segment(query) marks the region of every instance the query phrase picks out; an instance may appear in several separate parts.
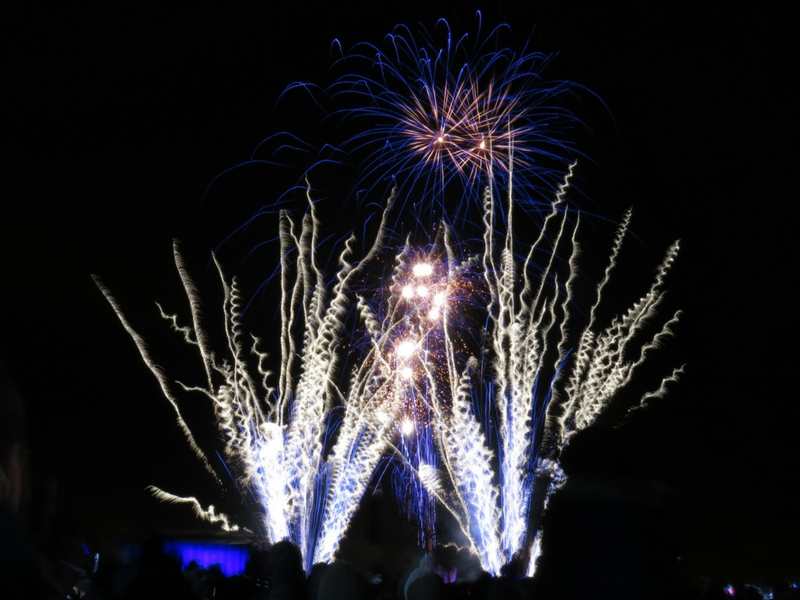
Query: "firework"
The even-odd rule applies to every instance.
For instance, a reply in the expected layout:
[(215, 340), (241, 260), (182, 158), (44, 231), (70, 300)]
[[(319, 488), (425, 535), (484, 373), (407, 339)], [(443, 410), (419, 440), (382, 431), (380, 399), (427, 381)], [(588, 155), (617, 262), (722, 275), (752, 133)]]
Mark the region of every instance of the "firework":
[[(342, 130), (358, 132), (339, 145), (344, 155), (357, 163), (360, 175), (356, 187), (360, 199), (367, 201), (396, 186), (400, 203), (413, 203), (413, 217), (429, 228), (433, 219), (448, 213), (452, 219), (478, 223), (481, 210), (480, 191), (491, 182), (498, 192), (502, 182), (510, 186), (510, 165), (514, 165), (520, 205), (529, 211), (548, 206), (564, 169), (580, 154), (564, 132), (581, 123), (568, 107), (570, 97), (587, 92), (583, 87), (568, 81), (547, 80), (543, 74), (552, 56), (524, 49), (517, 53), (502, 45), (511, 28), (501, 25), (485, 35), (478, 12), (476, 31), (458, 36), (442, 18), (433, 31), (415, 35), (407, 26), (399, 25), (379, 46), (362, 42), (344, 53), (335, 66), (347, 69), (326, 91), (331, 98), (323, 103), (346, 124)], [(307, 91), (314, 87), (304, 83), (292, 86)]]
[[(276, 374), (257, 341), (243, 342), (241, 289), (222, 275), (227, 360), (219, 360), (201, 324), (199, 295), (176, 248), (174, 257), (190, 303), (191, 325), (181, 326), (176, 316), (162, 314), (199, 352), (207, 380), (200, 386), (177, 386), (203, 395), (213, 404), (227, 459), (263, 513), (260, 528), (271, 541), (290, 539), (300, 547), (306, 565), (331, 561), (379, 462), (388, 454), (398, 460), (394, 486), (407, 513), (418, 520), (420, 545), (429, 550), (436, 544), (436, 503), (453, 514), (485, 570), (496, 574), (516, 557), (527, 556), (531, 575), (542, 547), (541, 515), (565, 479), (559, 459), (574, 434), (591, 425), (680, 318), (677, 312), (651, 336), (644, 329), (664, 299), (663, 282), (679, 248), (673, 244), (645, 295), (605, 326), (597, 315), (604, 289), (616, 264), (631, 215), (625, 215), (583, 330), (575, 321), (579, 217), (567, 209), (566, 196), (577, 150), (560, 137), (564, 127), (578, 122), (561, 100), (582, 88), (568, 82), (547, 82), (541, 74), (550, 57), (525, 50), (518, 54), (498, 45), (502, 29), (455, 38), (445, 20), (436, 33), (418, 40), (402, 25), (386, 38), (385, 51), (368, 44), (358, 45), (341, 61), (363, 65), (362, 74), (344, 74), (329, 88), (334, 97), (355, 104), (335, 111), (349, 121), (370, 123), (342, 146), (351, 156), (365, 155), (360, 183), (369, 197), (385, 185), (393, 188), (370, 250), (356, 263), (354, 235), (345, 242), (333, 283), (327, 280), (317, 259), (319, 226), (313, 201), (299, 228), (285, 211), (279, 217), (281, 307), (280, 356)], [(159, 368), (109, 292), (98, 283), (177, 413), (180, 427), (208, 471), (220, 481), (182, 416), (172, 383)], [(440, 218), (430, 247), (392, 244), (388, 219), (394, 203), (414, 203), (414, 223), (433, 231), (431, 216)], [(514, 210), (542, 210), (541, 230), (532, 245), (515, 239)], [(198, 515), (232, 530), (231, 519), (196, 501), (153, 489), (160, 500), (190, 504)], [(661, 394), (681, 372), (677, 368), (640, 402)], [(461, 235), (477, 223), (483, 236)], [(353, 311), (358, 325), (352, 329), (345, 325)]]
[[(257, 376), (252, 376), (242, 339), (241, 297), (236, 279), (229, 285), (222, 276), (228, 360), (217, 360), (200, 322), (200, 299), (176, 247), (175, 260), (191, 305), (192, 326), (179, 326), (177, 317), (162, 314), (199, 352), (206, 374), (206, 385), (181, 388), (203, 394), (213, 403), (229, 464), (239, 468), (241, 484), (251, 491), (263, 513), (262, 527), (269, 540), (292, 539), (301, 549), (307, 566), (332, 560), (377, 465), (388, 449), (402, 460), (396, 489), (420, 525), (420, 544), (430, 550), (435, 542), (436, 501), (453, 513), (484, 568), (495, 574), (516, 556), (528, 554), (531, 575), (541, 548), (540, 516), (550, 498), (565, 480), (559, 457), (573, 435), (592, 424), (680, 317), (677, 312), (645, 343), (641, 332), (664, 298), (663, 282), (679, 248), (673, 244), (646, 294), (603, 329), (596, 316), (603, 291), (616, 264), (630, 216), (621, 225), (585, 329), (575, 338), (569, 336), (579, 245), (565, 207), (566, 181), (559, 191), (537, 240), (520, 254), (512, 227), (513, 201), (509, 196), (498, 224), (498, 202), (491, 187), (484, 192), (484, 232), (482, 253), (460, 258), (452, 228), (442, 223), (435, 245), (423, 252), (407, 244), (398, 248), (387, 284), (371, 297), (353, 290), (386, 250), (389, 202), (371, 250), (358, 264), (352, 262), (352, 235), (339, 257), (339, 269), (330, 292), (316, 257), (318, 224), (312, 203), (298, 234), (288, 213), (281, 213), (281, 356), (276, 388), (269, 385), (268, 358), (254, 339), (251, 350), (257, 358)], [(178, 414), (179, 422), (193, 449), (215, 477), (213, 468), (181, 416), (172, 387), (108, 291), (98, 283)], [(229, 518), (196, 501), (153, 489), (159, 499), (191, 504), (198, 515), (232, 530)], [(358, 312), (361, 333), (345, 330), (345, 318), (352, 307)], [(342, 419), (335, 434), (328, 431), (334, 405), (340, 407)], [(665, 384), (680, 375), (678, 368), (641, 402), (665, 392)], [(346, 386), (342, 382), (344, 344), (351, 348)], [(476, 408), (482, 397), (496, 423)], [(473, 335), (479, 321), (485, 323), (481, 336)], [(487, 298), (482, 310), (475, 311), (476, 300)], [(564, 250), (570, 259), (557, 258)]]
[[(670, 247), (651, 287), (629, 310), (601, 329), (596, 316), (603, 291), (617, 260), (630, 215), (619, 228), (604, 277), (598, 287), (596, 299), (573, 351), (569, 331), (576, 327), (569, 308), (573, 305), (579, 247), (576, 240), (577, 224), (570, 226), (563, 205), (568, 182), (563, 183), (537, 241), (528, 247), (520, 264), (511, 222), (513, 203), (509, 197), (505, 212), (505, 236), (496, 235), (498, 204), (491, 188), (484, 193), (485, 234), (482, 261), (489, 301), (486, 307), (487, 325), (482, 352), (472, 357), (452, 342), (460, 325), (443, 317), (441, 354), (429, 363), (446, 364), (448, 378), (437, 377), (435, 368), (428, 368), (429, 400), (436, 419), (435, 432), (444, 470), (448, 473), (453, 493), (441, 499), (455, 515), (485, 569), (498, 575), (501, 566), (519, 555), (529, 555), (529, 572), (532, 576), (541, 547), (540, 517), (551, 496), (566, 480), (560, 465), (560, 455), (575, 433), (591, 425), (627, 383), (650, 351), (669, 335), (680, 314), (674, 314), (649, 341), (642, 342), (642, 331), (664, 298), (663, 281), (679, 249), (677, 244)], [(489, 434), (490, 426), (475, 408), (475, 395), (486, 395), (497, 416), (496, 440)], [(658, 390), (643, 397), (641, 403), (665, 392), (665, 384), (678, 378), (678, 368), (663, 380)], [(558, 256), (562, 247), (571, 257), (560, 266)]]
[[(477, 349), (475, 341), (469, 339), (469, 321), (463, 315), (477, 305), (480, 294), (477, 284), (479, 277), (474, 270), (478, 263), (476, 258), (457, 261), (453, 247), (440, 234), (435, 243), (423, 249), (412, 246), (408, 241), (387, 259), (394, 264), (391, 274), (380, 280), (386, 283), (366, 290), (372, 300), (364, 302), (364, 310), (370, 310), (369, 321), (380, 324), (371, 335), (386, 344), (385, 356), (393, 371), (392, 413), (396, 414), (394, 451), (399, 460), (394, 461), (392, 483), (400, 505), (408, 518), (417, 521), (420, 546), (431, 552), (436, 543), (436, 503), (443, 493), (435, 429), (437, 416), (432, 408), (431, 397), (435, 390), (446, 386), (449, 375), (447, 365), (440, 359), (446, 355), (445, 345), (456, 345), (462, 353), (470, 344)], [(464, 324), (453, 339), (444, 339), (445, 322), (456, 321)]]
[[(383, 349), (377, 339), (344, 392), (336, 383), (341, 365), (341, 343), (344, 318), (354, 300), (349, 288), (385, 241), (385, 223), (380, 227), (371, 252), (357, 264), (350, 263), (355, 239), (350, 237), (339, 257), (339, 269), (330, 296), (316, 257), (318, 223), (312, 203), (298, 234), (287, 212), (280, 217), (282, 307), (281, 312), (281, 356), (277, 387), (269, 383), (275, 374), (268, 370), (269, 357), (258, 349), (259, 339), (253, 338), (250, 351), (256, 358), (255, 375), (247, 356), (241, 323), (242, 299), (236, 279), (229, 285), (217, 263), (225, 294), (224, 309), (228, 359), (220, 361), (210, 347), (209, 337), (200, 323), (201, 301), (176, 245), (174, 256), (190, 305), (192, 325), (179, 326), (177, 316), (162, 314), (189, 344), (197, 347), (207, 376), (204, 386), (176, 385), (185, 391), (203, 394), (213, 404), (217, 423), (225, 445), (226, 462), (240, 472), (240, 482), (257, 500), (263, 534), (273, 542), (289, 538), (301, 548), (307, 570), (313, 563), (331, 561), (392, 434), (395, 415), (381, 402), (387, 394), (388, 366), (379, 356)], [(111, 293), (95, 279), (178, 415), (178, 421), (195, 453), (218, 482), (219, 478), (182, 416), (171, 382), (155, 363), (142, 338), (131, 327)], [(182, 498), (152, 487), (154, 494), (163, 501), (191, 504), (198, 515), (233, 530), (227, 515), (216, 515), (213, 506), (205, 511), (195, 498)], [(346, 407), (334, 441), (327, 428), (334, 405)], [(294, 270), (288, 258), (295, 254)], [(390, 419), (380, 418), (388, 410)], [(294, 332), (302, 330), (301, 340)]]

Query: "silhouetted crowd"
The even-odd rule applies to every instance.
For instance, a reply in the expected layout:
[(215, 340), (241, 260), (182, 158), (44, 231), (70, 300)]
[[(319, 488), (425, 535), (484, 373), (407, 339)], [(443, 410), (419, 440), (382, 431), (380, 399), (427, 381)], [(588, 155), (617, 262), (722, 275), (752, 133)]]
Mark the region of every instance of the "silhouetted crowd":
[(180, 558), (165, 551), (165, 538), (155, 536), (143, 544), (136, 564), (114, 563), (112, 558), (96, 559), (90, 568), (64, 567), (65, 560), (44, 559), (20, 513), (30, 492), (25, 445), (25, 422), (22, 402), (9, 380), (0, 359), (0, 600), (118, 599), (123, 600), (333, 600), (438, 600), (442, 599), (499, 600), (610, 598), (660, 599), (800, 598), (800, 590), (788, 586), (750, 585), (735, 590), (710, 580), (694, 585), (684, 585), (673, 576), (649, 575), (660, 584), (647, 586), (631, 577), (610, 574), (597, 586), (593, 586), (602, 570), (585, 573), (579, 565), (561, 564), (569, 580), (548, 581), (547, 577), (525, 578), (522, 565), (512, 561), (498, 578), (480, 570), (475, 559), (467, 551), (446, 547), (414, 559), (410, 564), (364, 569), (341, 562), (314, 565), (308, 576), (304, 571), (300, 550), (289, 541), (279, 542), (266, 549), (253, 549), (243, 575), (226, 576), (218, 565), (203, 569), (194, 562), (183, 568)]
[[(337, 561), (331, 564), (316, 564), (308, 575), (303, 571), (301, 553), (295, 545), (287, 541), (277, 543), (267, 550), (254, 550), (243, 574), (226, 576), (218, 564), (205, 569), (191, 561), (184, 569), (178, 556), (164, 552), (165, 539), (155, 536), (143, 544), (137, 565), (115, 564), (109, 560), (92, 574), (74, 572), (74, 582), (57, 584), (46, 575), (33, 549), (23, 545), (19, 554), (10, 552), (9, 541), (18, 543), (19, 539), (2, 537), (0, 541), (0, 600), (30, 599), (137, 600), (401, 600), (526, 600), (569, 597), (541, 587), (539, 581), (508, 572), (497, 578), (485, 572), (474, 572), (466, 579), (460, 577), (446, 556), (425, 555), (401, 572), (389, 574), (379, 568), (368, 570)], [(672, 595), (666, 595), (655, 589), (648, 596), (631, 596), (625, 593), (594, 596), (604, 598), (650, 598), (721, 599), (740, 598), (787, 600), (800, 597), (800, 590), (785, 586), (746, 586), (736, 590), (710, 580)], [(0, 524), (0, 533), (7, 534), (7, 522)]]

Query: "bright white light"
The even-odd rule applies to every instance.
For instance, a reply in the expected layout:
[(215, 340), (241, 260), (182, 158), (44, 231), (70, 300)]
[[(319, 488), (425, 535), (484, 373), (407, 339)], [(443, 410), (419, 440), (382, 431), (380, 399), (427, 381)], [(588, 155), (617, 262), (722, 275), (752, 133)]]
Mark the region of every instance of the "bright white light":
[(439, 136), (437, 139), (437, 140), (439, 143), (443, 143), (444, 142), (444, 138), (443, 136)]
[(480, 143), (480, 147), (481, 149), (485, 149), (486, 146), (485, 141), (481, 141)]
[(421, 463), (418, 470), (420, 480), (425, 488), (435, 493), (440, 493), (442, 489), (441, 479), (439, 471), (436, 467), (423, 463)]
[[(311, 218), (303, 220), (299, 232), (286, 214), (279, 219), (283, 251), (296, 256), (297, 277), (292, 287), (288, 263), (281, 261), (282, 281), (289, 285), (287, 298), (300, 299), (311, 289), (309, 303), (318, 307), (328, 301), (340, 310), (301, 310), (302, 300), (281, 303), (280, 336), (283, 351), (274, 371), (279, 374), (277, 382), (267, 383), (267, 355), (258, 350), (257, 339), (249, 346), (239, 334), (241, 311), (236, 289), (223, 279), (225, 298), (223, 305), (224, 322), (238, 324), (226, 329), (224, 352), (213, 352), (207, 333), (199, 325), (199, 296), (176, 246), (173, 253), (191, 308), (192, 325), (182, 328), (186, 340), (198, 347), (208, 381), (192, 388), (201, 391), (214, 402), (215, 422), (225, 438), (225, 452), (242, 471), (238, 476), (259, 506), (264, 535), (273, 543), (288, 538), (300, 548), (307, 573), (316, 562), (331, 562), (395, 430), (388, 427), (375, 427), (375, 422), (392, 415), (377, 416), (383, 396), (374, 396), (374, 382), (386, 365), (377, 359), (358, 372), (338, 394), (346, 408), (332, 448), (323, 442), (332, 388), (338, 383), (330, 378), (342, 358), (334, 341), (343, 339), (352, 286), (369, 261), (350, 263), (337, 274), (338, 286), (328, 286), (312, 242), (317, 236), (314, 203), (310, 203)], [(218, 482), (217, 470), (198, 444), (180, 413), (170, 382), (155, 363), (144, 343), (128, 323), (112, 295), (97, 282), (178, 415), (178, 421), (193, 451)], [(222, 514), (193, 500), (150, 488), (159, 499), (190, 505), (197, 515), (228, 530), (236, 527)], [(381, 345), (378, 351), (391, 350), (392, 337), (381, 331), (378, 320), (364, 304), (362, 315), (371, 338)], [(386, 246), (386, 227), (380, 226), (368, 258)], [(245, 373), (250, 351), (257, 355), (258, 373)], [(330, 474), (322, 497), (315, 483), (322, 472)], [(352, 259), (349, 245), (339, 253), (338, 265)], [(175, 324), (177, 317), (161, 312), (163, 317)]]
[[(671, 247), (646, 295), (604, 329), (595, 316), (610, 269), (615, 266), (629, 218), (627, 214), (619, 231), (585, 331), (577, 337), (574, 359), (568, 363), (572, 263), (577, 255), (577, 243), (567, 264), (566, 295), (562, 302), (544, 286), (529, 285), (529, 279), (554, 276), (549, 267), (543, 276), (529, 264), (535, 246), (522, 264), (515, 264), (512, 251), (499, 265), (499, 276), (486, 277), (488, 304), (483, 347), (496, 358), (489, 366), (494, 386), (492, 401), (502, 424), (497, 433), (498, 461), (472, 407), (472, 381), (480, 363), (472, 356), (464, 366), (454, 323), (419, 323), (425, 318), (441, 318), (447, 302), (445, 277), (433, 279), (433, 265), (424, 262), (414, 266), (412, 283), (400, 289), (404, 298), (423, 297), (414, 310), (389, 312), (385, 321), (369, 302), (358, 297), (359, 314), (370, 339), (369, 354), (359, 358), (349, 387), (338, 391), (345, 414), (329, 456), (323, 455), (326, 417), (341, 358), (332, 339), (349, 346), (342, 310), (314, 311), (300, 310), (305, 292), (314, 289), (313, 306), (325, 306), (325, 291), (332, 288), (332, 307), (350, 307), (352, 282), (361, 281), (360, 267), (346, 261), (350, 250), (341, 252), (337, 286), (327, 286), (310, 240), (316, 239), (316, 219), (304, 220), (300, 235), (286, 237), (286, 251), (295, 250), (301, 275), (285, 297), (300, 299), (282, 304), (280, 376), (276, 388), (241, 385), (245, 373), (214, 357), (207, 334), (199, 328), (199, 298), (176, 249), (176, 260), (190, 302), (194, 326), (184, 330), (187, 341), (198, 346), (207, 374), (207, 385), (198, 388), (214, 401), (216, 420), (228, 440), (226, 450), (243, 468), (242, 480), (247, 482), (263, 513), (264, 528), (270, 540), (291, 539), (300, 546), (307, 571), (316, 562), (331, 562), (365, 491), (390, 442), (399, 409), (376, 381), (385, 380), (392, 349), (396, 350), (394, 377), (417, 378), (413, 381), (393, 381), (397, 398), (422, 397), (440, 421), (434, 429), (443, 469), (419, 462), (419, 480), (428, 491), (438, 492), (444, 474), (457, 491), (448, 509), (457, 516), (484, 569), (494, 574), (518, 552), (525, 549), (531, 509), (540, 514), (567, 477), (559, 466), (560, 454), (571, 436), (592, 424), (644, 359), (645, 353), (670, 334), (678, 313), (665, 323), (649, 342), (642, 343), (636, 363), (628, 360), (643, 324), (662, 301), (662, 282), (679, 248)], [(545, 405), (543, 431), (554, 439), (553, 459), (538, 461), (534, 471), (549, 488), (534, 496), (529, 462), (534, 436), (531, 401), (541, 380), (540, 365), (549, 358), (552, 365), (565, 365), (562, 379), (551, 379), (551, 391), (561, 394), (556, 415)], [(112, 296), (100, 286), (172, 405), (179, 411), (168, 382), (138, 335), (129, 326)], [(509, 223), (503, 240), (484, 235), (483, 264), (492, 266), (499, 251), (516, 247)], [(181, 498), (153, 489), (158, 498), (193, 506), (197, 515), (228, 528), (227, 518), (189, 498)], [(226, 355), (237, 365), (248, 364), (236, 327), (227, 329)], [(241, 314), (235, 290), (226, 287), (225, 322), (238, 323)], [(192, 448), (213, 476), (215, 470), (178, 412), (180, 424)], [(642, 397), (641, 403), (662, 396), (682, 371), (677, 369), (655, 390)], [(536, 530), (527, 573), (532, 577), (541, 548), (541, 528)], [(316, 483), (321, 467), (332, 473), (325, 499), (319, 498)], [(544, 225), (558, 222), (566, 180)], [(412, 436), (416, 427), (413, 413), (398, 422), (402, 435)], [(398, 259), (392, 281), (407, 281), (409, 263)], [(561, 247), (561, 234), (576, 236), (562, 226), (552, 237), (552, 248)], [(369, 258), (387, 246), (384, 233), (378, 234)], [(495, 223), (494, 204), (485, 204), (484, 223)], [(291, 285), (292, 269), (281, 263), (283, 280)], [(424, 344), (426, 335), (442, 336), (443, 344)], [(288, 216), (280, 231), (294, 232)], [(268, 357), (254, 347), (260, 366)], [(319, 505), (321, 525), (311, 518)], [(376, 421), (392, 426), (376, 427)]]
[(410, 357), (414, 353), (416, 346), (414, 342), (409, 340), (407, 340), (400, 343), (397, 348), (397, 353), (400, 357), (405, 358)]
[(413, 271), (414, 275), (418, 277), (422, 277), (431, 275), (433, 271), (433, 267), (428, 263), (421, 263), (414, 266)]

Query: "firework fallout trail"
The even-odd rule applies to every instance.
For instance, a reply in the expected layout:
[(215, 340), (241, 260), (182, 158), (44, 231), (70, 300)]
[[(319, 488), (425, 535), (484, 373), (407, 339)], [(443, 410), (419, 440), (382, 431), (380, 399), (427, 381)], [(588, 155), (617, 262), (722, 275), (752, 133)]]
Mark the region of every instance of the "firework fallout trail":
[[(185, 419), (176, 392), (202, 395), (213, 407), (226, 464), (253, 501), (259, 532), (273, 543), (288, 538), (301, 549), (305, 566), (332, 561), (364, 495), (383, 461), (392, 460), (396, 494), (405, 513), (418, 522), (420, 546), (430, 553), (437, 544), (436, 509), (449, 511), (485, 570), (499, 576), (502, 566), (522, 558), (533, 576), (542, 546), (542, 517), (550, 499), (566, 480), (560, 457), (574, 435), (594, 423), (671, 332), (681, 313), (660, 317), (666, 276), (679, 251), (677, 242), (668, 249), (651, 285), (628, 309), (608, 319), (608, 283), (618, 262), (631, 217), (628, 211), (618, 228), (602, 276), (587, 301), (581, 290), (579, 223), (587, 217), (569, 204), (576, 158), (582, 155), (564, 133), (580, 123), (566, 101), (587, 90), (571, 82), (546, 80), (542, 74), (551, 57), (524, 49), (517, 54), (499, 43), (509, 28), (502, 26), (482, 35), (480, 14), (476, 33), (457, 36), (445, 20), (417, 37), (400, 25), (379, 45), (357, 44), (337, 61), (335, 69), (348, 68), (326, 89), (298, 83), (289, 88), (323, 96), (348, 133), (334, 148), (359, 168), (355, 187), (339, 195), (360, 200), (351, 227), (372, 242), (359, 253), (355, 233), (335, 247), (333, 277), (323, 267), (328, 261), (311, 185), (306, 182), (302, 221), (283, 209), (278, 216), (279, 261), (280, 355), (274, 362), (242, 325), (245, 302), (238, 279), (228, 279), (214, 256), (223, 291), (224, 349), (217, 353), (202, 323), (200, 295), (176, 244), (173, 255), (189, 304), (190, 325), (181, 325), (178, 316), (160, 313), (198, 354), (204, 371), (200, 385), (184, 385), (167, 377), (106, 286), (94, 278), (172, 406), (193, 451), (218, 484), (221, 479)], [(158, 499), (191, 505), (197, 515), (233, 531), (232, 517), (154, 487)], [(682, 371), (676, 368), (635, 406), (663, 394)], [(360, 208), (379, 206), (379, 224), (361, 215)]]

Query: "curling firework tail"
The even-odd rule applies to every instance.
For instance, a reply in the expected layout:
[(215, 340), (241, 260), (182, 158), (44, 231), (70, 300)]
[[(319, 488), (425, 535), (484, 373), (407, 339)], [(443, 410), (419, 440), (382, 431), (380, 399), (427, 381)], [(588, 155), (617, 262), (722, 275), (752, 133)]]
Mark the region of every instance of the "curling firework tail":
[(309, 83), (297, 83), (287, 89), (310, 91), (321, 105), (330, 106), (330, 117), (340, 121), (339, 131), (356, 132), (338, 144), (337, 161), (355, 161), (359, 174), (354, 191), (362, 202), (373, 202), (394, 187), (403, 206), (412, 203), (412, 216), (425, 228), (447, 214), (463, 227), (472, 222), (480, 227), (481, 192), (490, 183), (497, 191), (510, 183), (509, 165), (515, 164), (519, 206), (528, 211), (546, 210), (567, 166), (582, 154), (564, 133), (582, 124), (570, 108), (573, 97), (596, 96), (575, 82), (547, 79), (544, 74), (553, 56), (524, 48), (520, 53), (502, 45), (511, 28), (504, 24), (485, 34), (480, 11), (473, 32), (458, 34), (441, 18), (432, 32), (423, 30), (416, 36), (408, 26), (398, 25), (380, 46), (362, 42), (343, 52), (333, 70), (345, 70), (324, 91)]
[[(400, 498), (420, 523), (420, 544), (430, 551), (436, 542), (436, 502), (453, 514), (484, 569), (495, 574), (514, 558), (526, 557), (531, 576), (542, 547), (541, 517), (552, 495), (566, 480), (559, 459), (574, 434), (592, 425), (677, 322), (680, 313), (662, 321), (654, 334), (646, 328), (664, 299), (664, 281), (679, 248), (671, 245), (648, 291), (626, 311), (604, 324), (598, 316), (604, 290), (615, 267), (631, 215), (625, 216), (612, 246), (609, 261), (582, 329), (576, 321), (579, 215), (567, 207), (566, 197), (577, 151), (559, 135), (567, 125), (579, 123), (561, 100), (583, 89), (569, 82), (547, 82), (540, 74), (550, 57), (525, 50), (519, 54), (497, 47), (500, 31), (457, 38), (442, 20), (437, 33), (419, 41), (403, 26), (386, 38), (385, 50), (366, 44), (357, 45), (340, 62), (363, 65), (362, 74), (342, 74), (328, 90), (335, 99), (353, 103), (334, 111), (346, 120), (370, 125), (340, 146), (350, 155), (363, 157), (358, 193), (392, 188), (371, 247), (360, 261), (354, 261), (355, 236), (343, 244), (334, 281), (328, 281), (317, 256), (320, 226), (312, 200), (299, 228), (286, 211), (279, 214), (281, 306), (280, 355), (275, 374), (256, 337), (246, 343), (242, 325), (242, 297), (236, 278), (229, 282), (214, 258), (224, 291), (225, 360), (218, 358), (201, 323), (201, 299), (176, 246), (173, 254), (190, 305), (191, 325), (179, 325), (177, 316), (161, 314), (199, 352), (206, 380), (195, 387), (169, 381), (108, 290), (97, 282), (178, 415), (179, 425), (210, 475), (221, 481), (182, 416), (174, 387), (205, 396), (214, 407), (226, 458), (263, 513), (259, 525), (270, 541), (289, 539), (300, 547), (308, 571), (315, 562), (331, 562), (378, 464), (388, 453), (399, 460)], [(435, 232), (428, 248), (415, 247), (410, 237), (397, 246), (387, 219), (395, 203), (402, 210), (410, 201), (415, 225)], [(514, 210), (541, 212), (541, 229), (531, 245), (514, 238)], [(158, 499), (191, 505), (199, 516), (234, 530), (230, 517), (154, 487)], [(682, 370), (676, 369), (639, 403), (661, 395)], [(344, 325), (355, 312), (357, 328)], [(366, 285), (380, 272), (381, 285)]]
[[(385, 223), (380, 227), (371, 252), (357, 264), (350, 262), (355, 239), (351, 236), (339, 258), (339, 271), (329, 296), (316, 255), (318, 223), (312, 203), (298, 234), (287, 212), (280, 217), (282, 307), (281, 312), (281, 357), (276, 388), (268, 383), (275, 375), (266, 368), (270, 358), (258, 349), (259, 339), (253, 338), (249, 350), (256, 358), (256, 374), (252, 373), (240, 324), (242, 300), (236, 279), (229, 285), (217, 263), (225, 294), (224, 307), (227, 360), (218, 361), (201, 324), (201, 302), (176, 245), (174, 256), (190, 303), (192, 326), (179, 326), (177, 316), (162, 314), (189, 344), (197, 347), (205, 369), (206, 382), (200, 386), (177, 385), (185, 391), (203, 394), (213, 404), (228, 463), (239, 469), (241, 482), (258, 500), (258, 509), (263, 512), (261, 526), (269, 541), (288, 539), (300, 546), (307, 570), (313, 563), (331, 561), (392, 434), (393, 420), (384, 417), (387, 408), (380, 403), (388, 392), (385, 380), (392, 375), (382, 356), (387, 342), (375, 340), (360, 369), (352, 376), (349, 388), (343, 391), (336, 384), (341, 364), (341, 341), (345, 315), (354, 300), (349, 287), (385, 241)], [(156, 364), (141, 337), (134, 331), (110, 292), (94, 278), (132, 339), (174, 408), (191, 447), (215, 479), (220, 481), (182, 416), (172, 384)], [(194, 498), (180, 498), (153, 487), (154, 494), (164, 501), (190, 503), (198, 514), (231, 529), (226, 515), (215, 515), (212, 507), (205, 512)], [(345, 405), (344, 415), (331, 446), (326, 426), (330, 421), (333, 406)], [(294, 271), (287, 257), (296, 254)], [(304, 332), (298, 341), (297, 330)]]
[[(551, 494), (566, 480), (558, 460), (573, 434), (591, 425), (627, 383), (651, 351), (670, 335), (680, 313), (667, 320), (648, 341), (641, 342), (642, 332), (662, 302), (664, 278), (678, 252), (677, 243), (670, 247), (651, 287), (633, 306), (601, 330), (596, 315), (602, 292), (616, 263), (629, 218), (628, 214), (618, 231), (604, 279), (600, 282), (588, 321), (573, 352), (570, 331), (576, 328), (570, 309), (573, 304), (579, 246), (576, 239), (577, 225), (569, 226), (564, 206), (565, 181), (537, 240), (527, 248), (520, 262), (512, 228), (513, 200), (507, 199), (504, 236), (496, 234), (497, 202), (490, 187), (485, 191), (485, 232), (482, 260), (489, 301), (486, 310), (488, 325), (479, 355), (463, 355), (451, 342), (456, 330), (446, 318), (443, 324), (444, 352), (437, 360), (448, 365), (448, 389), (436, 386), (430, 397), (437, 417), (437, 439), (443, 463), (455, 492), (448, 497), (448, 508), (456, 514), (485, 570), (495, 573), (517, 555), (530, 555), (528, 574), (533, 574), (541, 543), (540, 520)], [(487, 434), (489, 423), (481, 421), (474, 398), (478, 394), (486, 394), (497, 415), (497, 457), (490, 451), (495, 441)], [(676, 380), (681, 370), (677, 368), (663, 381), (657, 392), (644, 395), (642, 403), (663, 392), (667, 382)], [(570, 257), (565, 266), (557, 260), (559, 249), (567, 249)], [(543, 498), (541, 505), (531, 505), (536, 497)], [(529, 534), (535, 535), (532, 549)]]

